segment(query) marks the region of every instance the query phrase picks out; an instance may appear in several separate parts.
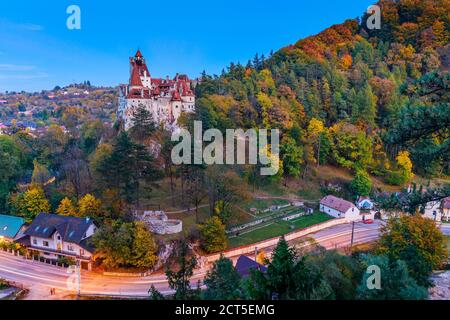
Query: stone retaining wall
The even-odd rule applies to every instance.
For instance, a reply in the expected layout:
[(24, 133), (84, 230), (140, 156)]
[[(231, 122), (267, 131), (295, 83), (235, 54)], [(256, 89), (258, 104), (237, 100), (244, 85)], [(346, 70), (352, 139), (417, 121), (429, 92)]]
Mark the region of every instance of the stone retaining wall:
[[(288, 241), (294, 240), (309, 234), (340, 224), (349, 223), (349, 220), (344, 218), (338, 218), (314, 225), (310, 227), (294, 231), (285, 235), (285, 239)], [(224, 257), (231, 257), (243, 255), (250, 254), (255, 252), (255, 248), (262, 249), (274, 246), (278, 243), (280, 237), (277, 237), (265, 240), (252, 244), (239, 247), (223, 252)], [(214, 262), (220, 258), (221, 253), (216, 253), (206, 257), (208, 262)]]

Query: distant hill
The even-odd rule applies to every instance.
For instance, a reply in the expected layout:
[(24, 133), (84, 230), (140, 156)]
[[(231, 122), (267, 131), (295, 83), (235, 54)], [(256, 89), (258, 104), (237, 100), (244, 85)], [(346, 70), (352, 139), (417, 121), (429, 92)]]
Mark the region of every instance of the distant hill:
[(407, 183), (413, 175), (404, 173), (411, 170), (425, 176), (444, 176), (449, 174), (450, 145), (449, 141), (450, 113), (448, 96), (449, 74), (450, 0), (382, 0), (376, 4), (381, 7), (381, 30), (368, 30), (367, 23), (368, 15), (332, 26), (316, 35), (302, 39), (275, 52), (268, 57), (256, 56), (245, 65), (231, 63), (221, 76), (203, 75), (201, 82), (196, 88), (197, 98), (197, 118), (202, 120), (204, 128), (215, 127), (222, 129), (238, 127), (247, 128), (254, 127), (279, 128), (282, 132), (282, 156), (285, 176), (306, 176), (319, 164), (329, 164), (349, 168), (355, 172), (362, 170), (381, 177), (390, 183), (401, 185)]

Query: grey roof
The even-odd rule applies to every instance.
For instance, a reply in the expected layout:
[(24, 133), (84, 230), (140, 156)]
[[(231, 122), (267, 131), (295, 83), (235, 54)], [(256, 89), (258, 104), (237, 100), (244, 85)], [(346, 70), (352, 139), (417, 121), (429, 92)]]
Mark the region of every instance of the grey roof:
[(443, 208), (446, 209), (450, 209), (450, 196), (443, 199)]
[(343, 213), (347, 212), (350, 208), (354, 207), (356, 206), (352, 203), (346, 200), (336, 197), (332, 195), (328, 195), (321, 200), (320, 203), (321, 204), (328, 207), (336, 210)]
[(88, 218), (83, 218), (64, 216), (45, 213), (40, 213), (33, 221), (25, 232), (26, 235), (44, 238), (51, 238), (56, 230), (62, 237), (63, 241), (80, 244), (84, 237), (86, 232), (93, 222), (93, 220)]
[(243, 255), (239, 257), (235, 267), (237, 271), (240, 275), (242, 277), (246, 277), (250, 275), (250, 270), (253, 269), (259, 270), (263, 272), (264, 272), (268, 269), (266, 267), (249, 258)]

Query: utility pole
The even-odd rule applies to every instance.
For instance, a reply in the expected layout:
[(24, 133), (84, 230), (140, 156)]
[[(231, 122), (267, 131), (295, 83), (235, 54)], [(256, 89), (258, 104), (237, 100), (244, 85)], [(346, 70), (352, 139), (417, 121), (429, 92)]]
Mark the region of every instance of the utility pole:
[(351, 241), (350, 248), (352, 248), (354, 240), (354, 229), (355, 223), (356, 222), (352, 221), (352, 226)]
[(80, 260), (77, 260), (76, 266), (77, 268), (77, 293), (79, 299), (81, 295), (81, 265)]
[(321, 167), (320, 166), (320, 153), (321, 141), (321, 137), (319, 132), (318, 134), (318, 143), (317, 158), (317, 168)]

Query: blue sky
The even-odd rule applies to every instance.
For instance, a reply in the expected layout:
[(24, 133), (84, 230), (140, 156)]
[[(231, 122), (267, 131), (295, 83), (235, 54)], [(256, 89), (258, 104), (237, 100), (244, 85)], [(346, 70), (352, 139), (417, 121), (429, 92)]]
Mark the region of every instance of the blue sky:
[[(155, 1), (49, 0), (30, 0), (14, 1), (9, 0), (0, 2), (0, 91), (36, 91), (88, 80), (95, 85), (116, 85), (127, 81), (129, 72), (128, 59), (139, 47), (145, 56), (152, 76), (160, 77), (173, 76), (176, 72), (185, 73), (194, 78), (204, 70), (211, 74), (218, 73), (232, 61), (245, 63), (257, 52), (266, 54), (305, 37), (319, 32), (327, 27), (361, 15), (374, 0), (285, 0), (269, 1), (265, 0)], [(81, 8), (81, 30), (68, 30), (66, 26), (66, 8), (74, 3)]]

